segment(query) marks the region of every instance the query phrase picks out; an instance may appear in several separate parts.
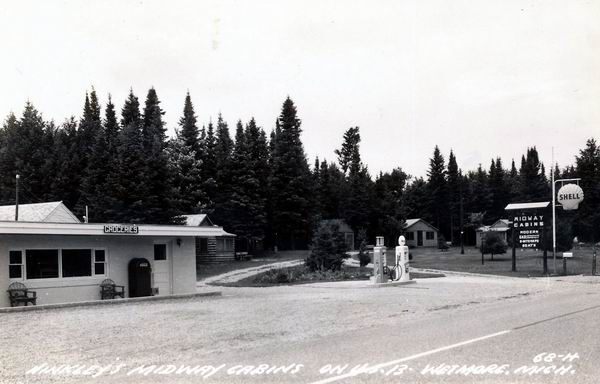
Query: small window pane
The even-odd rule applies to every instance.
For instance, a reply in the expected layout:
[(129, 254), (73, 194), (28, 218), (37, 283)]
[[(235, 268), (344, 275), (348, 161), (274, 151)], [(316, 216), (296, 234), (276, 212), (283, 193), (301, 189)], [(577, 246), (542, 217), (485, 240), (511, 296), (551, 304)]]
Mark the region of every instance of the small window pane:
[(68, 277), (91, 276), (91, 249), (68, 249), (62, 250), (62, 263), (63, 277)]
[(94, 270), (94, 274), (97, 275), (104, 275), (105, 273), (105, 264), (103, 263), (95, 263)]
[(197, 238), (197, 239), (199, 246), (200, 253), (207, 253), (208, 251), (208, 239), (206, 238)]
[(10, 265), (9, 268), (9, 278), (13, 279), (18, 278), (22, 278), (22, 266), (20, 265)]
[(154, 247), (154, 260), (166, 260), (166, 244), (155, 244)]
[(22, 264), (22, 252), (20, 251), (10, 251), (9, 254), (9, 264)]
[(95, 250), (95, 261), (98, 262), (104, 262), (105, 260), (105, 251), (103, 250)]
[(26, 257), (27, 279), (57, 278), (59, 275), (58, 250), (54, 249), (55, 250), (26, 250)]

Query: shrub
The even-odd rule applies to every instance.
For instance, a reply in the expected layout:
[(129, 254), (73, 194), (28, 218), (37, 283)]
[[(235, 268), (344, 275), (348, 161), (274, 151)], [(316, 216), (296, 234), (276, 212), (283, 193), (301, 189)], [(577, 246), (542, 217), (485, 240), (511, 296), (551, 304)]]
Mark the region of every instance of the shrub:
[(370, 278), (370, 272), (366, 273), (360, 271), (356, 268), (351, 268), (350, 270), (342, 269), (336, 271), (328, 270), (319, 270), (311, 271), (305, 266), (297, 266), (297, 267), (274, 269), (270, 270), (257, 276), (253, 280), (254, 283), (267, 285), (276, 284), (286, 284), (303, 282), (324, 281), (338, 281), (343, 280), (366, 279)]
[(337, 224), (329, 222), (322, 222), (318, 227), (313, 236), (313, 242), (310, 254), (306, 260), (306, 266), (312, 271), (318, 270), (323, 271), (330, 270), (335, 271), (340, 269), (344, 259), (348, 258), (347, 251), (347, 246), (345, 242), (344, 235), (340, 232)]
[(508, 247), (506, 242), (501, 238), (499, 234), (493, 231), (487, 232), (482, 240), (481, 251), (484, 254), (491, 254), (492, 258), (494, 254), (502, 254), (506, 253)]
[(443, 250), (445, 250), (449, 248), (449, 246), (447, 245), (445, 237), (441, 234), (439, 234), (438, 241), (438, 249)]
[(368, 253), (367, 248), (366, 235), (366, 231), (363, 229), (361, 229), (358, 234), (359, 248), (358, 258), (359, 260), (360, 266), (363, 267), (367, 265), (371, 262), (371, 258)]

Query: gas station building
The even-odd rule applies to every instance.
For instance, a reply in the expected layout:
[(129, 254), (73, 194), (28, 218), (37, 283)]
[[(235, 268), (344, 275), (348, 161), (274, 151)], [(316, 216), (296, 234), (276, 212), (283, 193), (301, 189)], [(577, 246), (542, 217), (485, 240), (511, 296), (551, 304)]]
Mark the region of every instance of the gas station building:
[[(125, 296), (130, 297), (130, 272), (132, 261), (143, 262), (150, 266), (145, 273), (150, 273), (148, 291), (155, 295), (194, 293), (196, 286), (196, 238), (230, 235), (220, 227), (211, 226), (81, 223), (74, 215), (65, 213), (61, 202), (37, 204), (34, 211), (43, 215), (31, 215), (26, 204), (20, 207), (24, 215), (23, 219), (36, 221), (13, 221), (8, 221), (5, 213), (6, 207), (0, 207), (0, 267), (0, 290), (5, 292), (12, 282), (21, 282), (30, 290), (36, 292), (38, 305), (43, 304), (100, 300), (100, 283), (109, 277), (115, 284), (124, 286)], [(7, 292), (0, 295), (0, 307), (10, 306)]]

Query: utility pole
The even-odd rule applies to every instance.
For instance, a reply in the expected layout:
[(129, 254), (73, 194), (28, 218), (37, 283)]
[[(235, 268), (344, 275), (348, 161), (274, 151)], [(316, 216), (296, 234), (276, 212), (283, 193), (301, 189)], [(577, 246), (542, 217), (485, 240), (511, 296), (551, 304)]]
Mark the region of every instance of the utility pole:
[(463, 184), (462, 175), (463, 174), (459, 173), (460, 181), (459, 187), (460, 201), (460, 238), (461, 250), (461, 254), (464, 254), (464, 222), (463, 201), (462, 186)]
[(19, 174), (16, 174), (16, 188), (15, 207), (15, 221), (18, 221), (19, 205), (19, 181), (20, 177)]
[(556, 218), (555, 209), (555, 199), (556, 195), (555, 190), (555, 178), (554, 171), (555, 167), (554, 160), (554, 147), (552, 147), (552, 161), (551, 172), (552, 194), (552, 225), (553, 231), (552, 229), (553, 259), (553, 263), (554, 275), (556, 275), (556, 232), (555, 228), (556, 228), (555, 222)]

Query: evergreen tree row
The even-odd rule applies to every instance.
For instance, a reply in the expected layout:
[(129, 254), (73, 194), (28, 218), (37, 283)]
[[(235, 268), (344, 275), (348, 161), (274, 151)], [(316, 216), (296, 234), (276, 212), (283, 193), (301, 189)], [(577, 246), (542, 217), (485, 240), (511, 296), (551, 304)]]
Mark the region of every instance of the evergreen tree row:
[[(409, 176), (399, 167), (373, 178), (360, 156), (360, 127), (351, 127), (344, 134), (334, 162), (316, 159), (310, 168), (301, 139), (302, 123), (292, 99), (286, 98), (269, 137), (253, 118), (247, 122), (237, 121), (233, 130), (219, 113), (216, 121), (200, 126), (191, 97), (188, 92), (174, 137), (167, 138), (161, 105), (156, 89), (151, 88), (142, 104), (131, 90), (119, 113), (109, 96), (103, 109), (94, 90), (85, 96), (81, 120), (72, 117), (59, 126), (44, 119), (31, 103), (27, 102), (20, 118), (10, 113), (0, 131), (0, 199), (3, 204), (13, 204), (15, 199), (15, 175), (20, 174), (21, 202), (37, 202), (61, 200), (81, 218), (88, 208), (90, 222), (181, 224), (186, 214), (209, 213), (213, 221), (238, 236), (236, 246), (241, 250), (254, 250), (258, 245), (287, 249), (306, 248), (310, 243), (313, 231), (321, 220), (343, 219), (358, 233), (370, 239), (382, 234), (392, 246), (408, 218), (422, 218), (439, 228), (446, 239), (458, 243), (461, 226), (470, 230), (506, 217), (504, 207), (511, 202), (549, 201), (551, 196), (550, 182), (534, 146), (521, 157), (518, 169), (513, 159), (508, 168), (500, 157), (491, 159), (489, 166), (463, 172), (458, 166), (456, 154), (451, 150), (447, 160), (436, 145), (431, 158), (426, 178)], [(576, 165), (556, 170), (557, 178), (581, 177), (586, 199), (579, 212), (560, 214), (582, 239), (600, 239), (600, 216), (595, 209), (600, 202), (600, 149), (592, 138), (576, 158)]]

